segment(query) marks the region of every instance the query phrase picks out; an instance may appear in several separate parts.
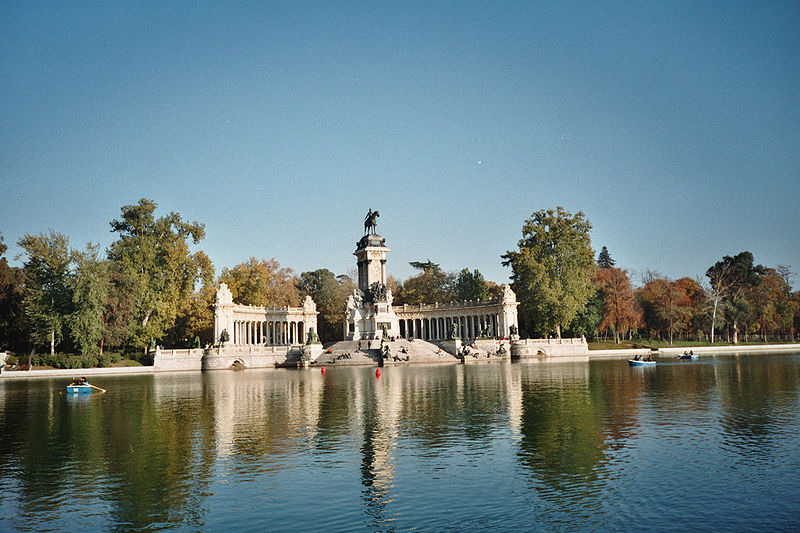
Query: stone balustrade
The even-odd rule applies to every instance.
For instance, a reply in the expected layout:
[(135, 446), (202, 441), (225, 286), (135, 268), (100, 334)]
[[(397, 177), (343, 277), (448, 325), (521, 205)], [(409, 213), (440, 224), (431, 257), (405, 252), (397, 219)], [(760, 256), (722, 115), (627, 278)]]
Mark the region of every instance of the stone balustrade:
[(526, 359), (546, 357), (548, 358), (552, 357), (559, 358), (567, 357), (572, 358), (580, 358), (580, 360), (588, 360), (588, 345), (584, 337), (578, 338), (562, 338), (526, 339), (516, 340), (511, 343), (511, 355), (512, 359)]
[(529, 339), (520, 339), (517, 343), (524, 345), (539, 345), (543, 344), (554, 345), (572, 345), (577, 344), (582, 345), (586, 345), (587, 343), (584, 337), (578, 338), (551, 338)]

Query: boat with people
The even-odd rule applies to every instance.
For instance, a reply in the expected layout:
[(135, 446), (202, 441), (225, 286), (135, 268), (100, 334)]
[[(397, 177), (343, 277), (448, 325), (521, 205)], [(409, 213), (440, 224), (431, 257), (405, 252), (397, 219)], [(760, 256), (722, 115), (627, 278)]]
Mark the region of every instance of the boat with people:
[(73, 378), (71, 383), (67, 387), (67, 393), (74, 394), (85, 394), (92, 393), (95, 389), (102, 392), (106, 392), (105, 389), (100, 388), (90, 384), (84, 376), (79, 378)]
[(628, 359), (629, 366), (652, 366), (656, 364), (656, 361), (649, 355), (643, 358), (641, 355), (637, 355), (634, 359)]
[(694, 360), (698, 359), (698, 355), (693, 353), (691, 350), (689, 353), (685, 352), (677, 358), (679, 359), (684, 360)]

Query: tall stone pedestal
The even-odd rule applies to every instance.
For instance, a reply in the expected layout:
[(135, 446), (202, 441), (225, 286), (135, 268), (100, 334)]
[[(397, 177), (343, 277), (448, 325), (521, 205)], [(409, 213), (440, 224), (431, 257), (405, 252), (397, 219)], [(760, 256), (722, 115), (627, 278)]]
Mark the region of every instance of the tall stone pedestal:
[(346, 340), (380, 340), (384, 334), (392, 338), (400, 335), (398, 318), (392, 309), (392, 292), (386, 285), (386, 275), (385, 271), (386, 259), (389, 250), (385, 245), (385, 239), (377, 234), (365, 235), (358, 243), (354, 254), (357, 258), (358, 274), (358, 287), (348, 299), (347, 306), (347, 319), (345, 336)]

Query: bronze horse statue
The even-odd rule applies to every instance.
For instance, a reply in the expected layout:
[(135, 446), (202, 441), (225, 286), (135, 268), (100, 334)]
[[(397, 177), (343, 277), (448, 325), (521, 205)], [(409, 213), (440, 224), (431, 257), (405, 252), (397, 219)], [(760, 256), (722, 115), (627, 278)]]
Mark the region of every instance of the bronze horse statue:
[(371, 234), (375, 234), (375, 228), (377, 224), (376, 220), (379, 215), (379, 211), (374, 211), (374, 212), (370, 209), (368, 213), (365, 218), (364, 225), (364, 230), (365, 234), (369, 234), (371, 229)]

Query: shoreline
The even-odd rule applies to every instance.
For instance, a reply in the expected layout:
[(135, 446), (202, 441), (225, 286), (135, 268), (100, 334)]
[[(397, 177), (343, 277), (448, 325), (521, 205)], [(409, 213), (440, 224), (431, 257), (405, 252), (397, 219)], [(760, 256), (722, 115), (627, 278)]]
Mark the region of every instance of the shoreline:
[(685, 352), (691, 351), (697, 355), (708, 354), (766, 353), (800, 352), (800, 343), (786, 344), (745, 345), (735, 346), (728, 345), (724, 346), (675, 347), (665, 347), (654, 350), (648, 348), (628, 349), (619, 349), (589, 350), (589, 358), (626, 358), (631, 356), (653, 354), (659, 356), (666, 356), (679, 355)]
[[(90, 368), (76, 369), (50, 369), (13, 371), (3, 370), (0, 374), (0, 380), (7, 379), (23, 379), (56, 377), (99, 376), (141, 374), (198, 372), (195, 370), (169, 369), (161, 369), (150, 366), (131, 367)], [(732, 346), (708, 346), (692, 347), (691, 351), (697, 355), (708, 354), (769, 353), (779, 353), (800, 352), (800, 343), (793, 344)], [(629, 358), (637, 355), (645, 355), (654, 353), (650, 349), (644, 348), (637, 349), (599, 350), (588, 350), (588, 360), (597, 359)], [(684, 347), (659, 348), (656, 357), (678, 355), (690, 350)], [(559, 362), (562, 357), (549, 357), (554, 362)]]

